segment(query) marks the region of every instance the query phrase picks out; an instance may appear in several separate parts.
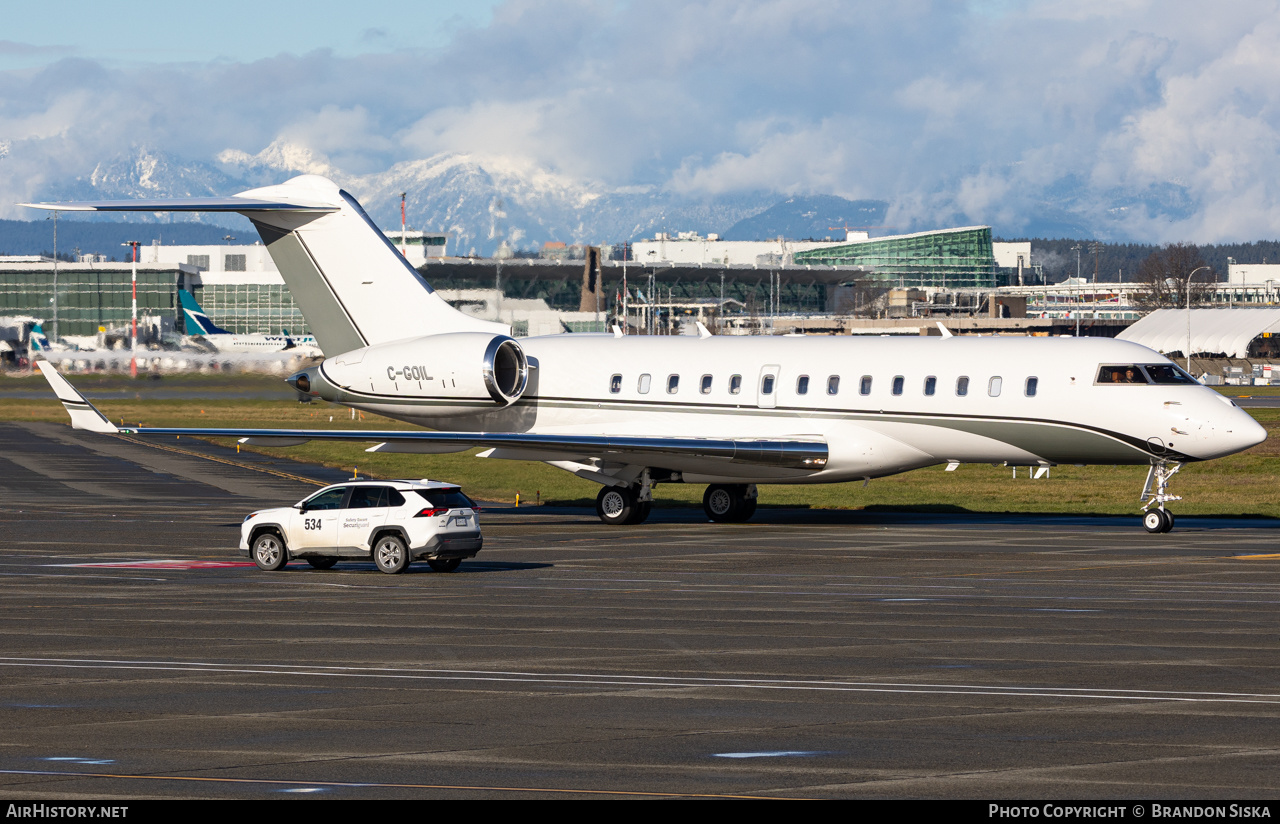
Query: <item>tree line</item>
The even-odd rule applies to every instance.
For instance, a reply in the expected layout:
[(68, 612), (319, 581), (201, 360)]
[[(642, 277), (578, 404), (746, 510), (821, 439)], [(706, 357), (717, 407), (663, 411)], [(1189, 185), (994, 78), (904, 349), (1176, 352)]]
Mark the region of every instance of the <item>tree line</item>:
[[(1155, 244), (1133, 243), (1111, 243), (1089, 240), (1030, 238), (1013, 239), (1032, 243), (1032, 263), (1041, 269), (1044, 284), (1058, 283), (1077, 274), (1077, 245), (1080, 276), (1092, 282), (1096, 271), (1098, 282), (1135, 282), (1141, 265), (1149, 256), (1167, 247)], [(1212, 268), (1225, 281), (1229, 258), (1240, 264), (1280, 263), (1280, 241), (1258, 241), (1246, 243), (1194, 245), (1205, 264)]]

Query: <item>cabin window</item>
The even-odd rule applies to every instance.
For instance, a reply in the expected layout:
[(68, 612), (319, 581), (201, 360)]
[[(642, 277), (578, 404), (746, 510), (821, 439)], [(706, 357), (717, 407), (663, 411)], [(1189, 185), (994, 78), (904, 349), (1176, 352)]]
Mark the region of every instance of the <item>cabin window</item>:
[(775, 380), (775, 376), (770, 374), (762, 376), (761, 385), (761, 394), (766, 395), (772, 395), (774, 390)]
[(828, 377), (827, 388), (827, 395), (838, 395), (840, 377), (837, 375), (833, 375)]
[(860, 394), (865, 396), (871, 394), (872, 382), (872, 377), (868, 375), (863, 375), (860, 381), (859, 390)]
[(729, 388), (730, 394), (736, 395), (740, 393), (742, 382), (742, 376), (736, 374), (731, 376), (730, 381), (730, 386)]
[(988, 393), (990, 397), (997, 397), (1001, 394), (1002, 386), (1002, 378), (999, 376), (995, 376), (989, 379)]
[(703, 394), (710, 394), (713, 380), (711, 375), (705, 375), (701, 377), (700, 392)]
[(620, 393), (622, 382), (622, 374), (615, 374), (611, 377), (610, 384), (610, 392), (614, 394)]
[(1028, 397), (1033, 397), (1036, 395), (1038, 386), (1038, 377), (1028, 377), (1026, 381), (1025, 394)]
[(647, 394), (649, 391), (651, 382), (651, 378), (650, 374), (646, 373), (639, 376), (637, 389), (640, 394)]
[(1101, 384), (1120, 384), (1143, 385), (1148, 383), (1147, 377), (1138, 365), (1102, 365), (1099, 370), (1096, 383)]
[(969, 388), (969, 377), (965, 376), (962, 376), (957, 379), (956, 388), (956, 392), (957, 396), (966, 396)]
[(675, 394), (678, 392), (679, 378), (679, 374), (673, 374), (668, 376), (667, 385), (667, 392), (670, 394)]
[(936, 376), (929, 376), (925, 379), (924, 386), (924, 395), (929, 396), (933, 396), (936, 392), (937, 380)]
[(899, 396), (903, 394), (904, 384), (904, 377), (900, 375), (894, 377), (892, 385), (892, 394), (895, 396)]
[(797, 379), (796, 392), (799, 395), (804, 395), (808, 393), (809, 380), (809, 376), (803, 375)]
[(1197, 380), (1181, 368), (1171, 364), (1151, 364), (1142, 366), (1153, 384), (1198, 384)]

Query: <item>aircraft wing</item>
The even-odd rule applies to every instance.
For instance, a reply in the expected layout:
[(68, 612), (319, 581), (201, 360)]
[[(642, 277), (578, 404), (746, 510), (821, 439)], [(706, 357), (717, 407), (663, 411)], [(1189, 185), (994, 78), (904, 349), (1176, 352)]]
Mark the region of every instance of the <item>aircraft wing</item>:
[(369, 451), (431, 454), (463, 451), (475, 447), (488, 447), (512, 452), (530, 460), (561, 460), (577, 458), (595, 458), (619, 462), (664, 465), (675, 463), (706, 471), (718, 464), (748, 465), (815, 472), (825, 468), (829, 447), (822, 439), (735, 439), (507, 433), (445, 432), (418, 430), (346, 430), (135, 427), (114, 425), (45, 360), (37, 361), (37, 365), (70, 415), (73, 428), (106, 434), (145, 436), (176, 436), (233, 437), (253, 446), (292, 446), (311, 441), (343, 441), (375, 443)]

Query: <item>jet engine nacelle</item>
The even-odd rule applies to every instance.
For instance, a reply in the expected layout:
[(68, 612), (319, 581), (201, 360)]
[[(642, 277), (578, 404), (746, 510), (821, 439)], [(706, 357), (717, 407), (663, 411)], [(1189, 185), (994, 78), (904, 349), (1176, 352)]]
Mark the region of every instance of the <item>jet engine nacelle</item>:
[(410, 404), (419, 399), (433, 402), (429, 407), (416, 410), (428, 414), (465, 414), (470, 411), (509, 406), (521, 397), (527, 385), (528, 363), (520, 345), (511, 337), (480, 332), (461, 332), (427, 336), (372, 346), (339, 355), (288, 379), (300, 391), (348, 404), (374, 396), (381, 402), (400, 397)]

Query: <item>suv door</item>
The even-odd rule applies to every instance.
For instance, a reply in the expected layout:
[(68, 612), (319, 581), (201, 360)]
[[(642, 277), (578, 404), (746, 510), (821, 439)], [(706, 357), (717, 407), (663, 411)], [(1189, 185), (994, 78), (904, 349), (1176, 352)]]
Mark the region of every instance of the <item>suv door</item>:
[(337, 539), (337, 546), (344, 549), (358, 549), (366, 553), (370, 548), (370, 538), (373, 530), (385, 523), (390, 509), (404, 504), (404, 498), (392, 488), (384, 486), (361, 486), (353, 488), (341, 516)]
[(332, 552), (337, 547), (339, 516), (349, 488), (338, 487), (322, 491), (303, 502), (300, 508), (291, 514), (288, 542), (291, 554), (320, 551)]

